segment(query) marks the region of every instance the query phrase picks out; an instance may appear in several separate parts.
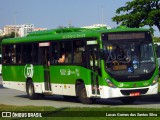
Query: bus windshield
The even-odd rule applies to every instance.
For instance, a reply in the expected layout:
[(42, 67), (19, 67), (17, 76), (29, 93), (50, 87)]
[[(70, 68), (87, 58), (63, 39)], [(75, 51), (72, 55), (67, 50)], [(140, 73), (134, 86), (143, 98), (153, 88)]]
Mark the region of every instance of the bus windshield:
[(105, 41), (103, 46), (105, 54), (104, 55), (104, 59), (107, 73), (111, 75), (114, 78), (119, 81), (129, 81), (144, 80), (149, 79), (152, 75), (156, 67), (155, 60), (155, 58), (153, 50), (153, 46), (152, 42), (146, 41), (145, 42), (141, 41), (126, 41), (121, 40), (121, 42), (115, 41)]

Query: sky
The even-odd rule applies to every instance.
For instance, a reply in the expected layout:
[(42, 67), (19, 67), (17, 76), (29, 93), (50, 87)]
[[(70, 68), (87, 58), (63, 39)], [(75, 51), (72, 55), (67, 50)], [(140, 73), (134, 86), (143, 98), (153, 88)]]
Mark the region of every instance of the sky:
[[(117, 27), (117, 26), (116, 22), (113, 22), (111, 18), (115, 16), (116, 15), (115, 11), (120, 7), (125, 6), (125, 3), (132, 0), (0, 0), (0, 30), (1, 28), (2, 30), (5, 25), (11, 25), (15, 24), (15, 23), (19, 25), (22, 24), (34, 24), (35, 28), (42, 28), (53, 29), (58, 27), (59, 26), (68, 26), (69, 22), (72, 26), (78, 27), (89, 26), (95, 24), (101, 24), (103, 23), (108, 25), (112, 27)], [(160, 36), (158, 31), (156, 28), (155, 36)]]

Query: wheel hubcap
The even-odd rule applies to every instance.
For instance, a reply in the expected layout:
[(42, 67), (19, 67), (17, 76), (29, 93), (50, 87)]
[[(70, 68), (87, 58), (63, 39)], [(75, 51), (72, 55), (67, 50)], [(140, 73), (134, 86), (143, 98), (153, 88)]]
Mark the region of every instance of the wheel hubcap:
[(29, 96), (32, 96), (33, 92), (33, 88), (32, 85), (29, 85), (29, 89), (28, 93), (29, 91)]

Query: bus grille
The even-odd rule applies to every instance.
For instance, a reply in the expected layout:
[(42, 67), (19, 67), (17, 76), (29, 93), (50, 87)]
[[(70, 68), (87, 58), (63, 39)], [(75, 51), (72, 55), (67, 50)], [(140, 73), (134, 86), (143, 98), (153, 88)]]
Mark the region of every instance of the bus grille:
[(142, 89), (130, 90), (120, 90), (123, 95), (130, 95), (130, 93), (134, 93), (139, 92), (141, 94), (146, 94), (149, 88), (145, 88), (147, 89)]

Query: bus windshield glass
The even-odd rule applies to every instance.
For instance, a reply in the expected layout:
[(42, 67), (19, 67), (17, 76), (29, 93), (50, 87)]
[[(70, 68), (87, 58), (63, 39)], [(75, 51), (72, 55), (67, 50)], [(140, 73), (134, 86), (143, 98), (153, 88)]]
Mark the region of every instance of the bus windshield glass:
[[(139, 34), (140, 38), (134, 38), (133, 40), (129, 39), (121, 39), (121, 41), (117, 40), (116, 41), (114, 36), (111, 37), (115, 39), (113, 40), (105, 40), (103, 41), (104, 55), (104, 59), (106, 67), (106, 71), (114, 78), (119, 81), (127, 81), (131, 80), (132, 81), (149, 79), (153, 73), (156, 67), (155, 60), (155, 58), (153, 50), (153, 45), (151, 41), (149, 40), (145, 40), (145, 35), (143, 36), (144, 38)], [(124, 38), (126, 37), (122, 37), (120, 38)]]

